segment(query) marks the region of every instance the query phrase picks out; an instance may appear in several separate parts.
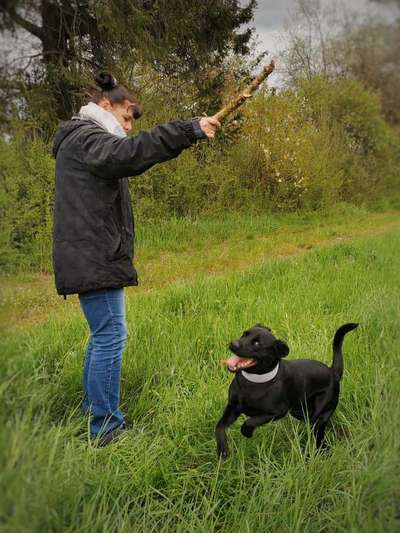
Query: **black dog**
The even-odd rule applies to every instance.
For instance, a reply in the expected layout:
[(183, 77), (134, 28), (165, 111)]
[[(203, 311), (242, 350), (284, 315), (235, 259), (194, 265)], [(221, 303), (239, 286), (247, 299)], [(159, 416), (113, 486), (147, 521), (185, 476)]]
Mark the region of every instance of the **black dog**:
[(242, 413), (250, 417), (241, 425), (241, 433), (249, 439), (257, 427), (285, 416), (288, 412), (297, 419), (302, 420), (307, 416), (312, 426), (318, 448), (322, 447), (325, 428), (338, 403), (339, 397), (339, 383), (343, 373), (343, 364), (342, 345), (345, 334), (356, 328), (359, 324), (351, 323), (340, 326), (333, 339), (333, 364), (330, 368), (321, 362), (303, 359), (285, 362), (281, 359), (289, 354), (289, 348), (285, 342), (275, 338), (270, 329), (259, 324), (244, 332), (241, 338), (230, 343), (229, 348), (235, 355), (224, 362), (236, 375), (230, 386), (228, 403), (222, 417), (216, 427), (217, 453), (224, 458), (228, 455), (226, 428), (234, 422)]

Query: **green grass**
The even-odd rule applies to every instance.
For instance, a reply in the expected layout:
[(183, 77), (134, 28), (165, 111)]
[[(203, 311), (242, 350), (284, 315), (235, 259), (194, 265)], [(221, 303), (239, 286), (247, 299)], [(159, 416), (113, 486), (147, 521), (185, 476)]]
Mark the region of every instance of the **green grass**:
[[(278, 214), (243, 214), (232, 212), (219, 217), (184, 218), (146, 223), (142, 220), (138, 221), (135, 259), (140, 281), (139, 287), (127, 288), (127, 294), (134, 296), (144, 292), (155, 291), (173, 284), (195, 280), (210, 275), (224, 275), (228, 272), (243, 271), (276, 258), (303, 254), (313, 248), (359, 237), (384, 233), (391, 229), (400, 228), (400, 212), (395, 210), (375, 212), (346, 204), (341, 204), (325, 211)], [(44, 320), (48, 317), (72, 312), (79, 304), (76, 297), (70, 297), (65, 301), (56, 294), (53, 273), (23, 271), (9, 272), (0, 276), (0, 330), (5, 329), (23, 328)]]
[[(287, 259), (268, 262), (246, 271), (217, 278), (203, 277), (149, 294), (141, 294), (126, 301), (130, 336), (123, 361), (122, 404), (128, 423), (136, 429), (121, 442), (99, 451), (87, 443), (87, 422), (80, 414), (82, 359), (88, 332), (80, 313), (74, 310), (66, 316), (57, 315), (36, 327), (5, 333), (0, 354), (1, 398), (0, 469), (1, 473), (0, 526), (1, 532), (86, 531), (94, 532), (169, 531), (243, 532), (396, 531), (400, 528), (399, 484), (400, 412), (399, 342), (400, 292), (400, 236), (397, 230), (383, 236), (335, 244)], [(317, 454), (308, 427), (290, 418), (259, 428), (251, 441), (240, 436), (240, 420), (229, 431), (231, 457), (220, 463), (215, 454), (214, 427), (223, 410), (231, 377), (219, 362), (227, 356), (227, 342), (258, 321), (268, 325), (291, 346), (289, 358), (312, 357), (331, 363), (331, 340), (336, 328), (346, 321), (360, 322), (360, 327), (344, 339), (345, 368), (340, 403), (327, 432), (330, 453)]]
[[(314, 233), (314, 237), (325, 238), (341, 231), (352, 233), (355, 229), (359, 230), (390, 223), (399, 222), (399, 206), (384, 205), (381, 209), (349, 204), (343, 202), (327, 208), (313, 211), (302, 210), (290, 213), (274, 213), (253, 211), (239, 212), (233, 209), (229, 210), (218, 216), (184, 217), (172, 217), (168, 219), (149, 220), (139, 214), (136, 217), (136, 244), (135, 248), (136, 260), (145, 261), (158, 258), (160, 254), (189, 253), (201, 253), (224, 243), (245, 243), (248, 248), (259, 238), (269, 237), (282, 239), (285, 234), (298, 234), (299, 246), (306, 230)], [(46, 241), (37, 236), (33, 238), (29, 246), (21, 248), (15, 258), (8, 261), (3, 257), (3, 273), (0, 267), (1, 279), (16, 278), (27, 281), (36, 277), (37, 273), (52, 273), (52, 248), (51, 231)]]

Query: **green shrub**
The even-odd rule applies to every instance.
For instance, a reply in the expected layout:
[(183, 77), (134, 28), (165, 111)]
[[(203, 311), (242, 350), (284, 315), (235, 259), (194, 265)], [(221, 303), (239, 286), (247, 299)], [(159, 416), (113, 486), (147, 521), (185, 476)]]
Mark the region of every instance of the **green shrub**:
[(258, 180), (259, 190), (266, 192), (268, 203), (273, 209), (319, 208), (340, 201), (370, 203), (385, 193), (399, 190), (398, 170), (400, 160), (399, 137), (383, 119), (377, 97), (351, 81), (333, 82), (317, 77), (300, 85), (296, 91), (287, 91), (272, 97), (261, 94), (245, 110), (246, 120), (241, 142), (250, 147), (249, 152), (256, 153), (252, 175), (247, 169), (248, 164), (237, 160), (236, 169), (238, 173), (246, 170), (248, 180)]
[(54, 161), (50, 155), (48, 146), (39, 139), (28, 141), (22, 136), (18, 135), (10, 142), (0, 141), (0, 158), (1, 162), (0, 171), (0, 217), (0, 268), (5, 269), (14, 268), (23, 269), (50, 270), (50, 251), (52, 232), (52, 216), (54, 197)]
[[(227, 211), (266, 212), (324, 208), (342, 202), (361, 204), (381, 204), (388, 197), (392, 203), (399, 199), (400, 135), (383, 120), (378, 98), (355, 82), (343, 80), (331, 81), (318, 77), (300, 84), (295, 90), (288, 90), (273, 96), (263, 90), (243, 107), (235, 122), (228, 122), (213, 141), (203, 142), (184, 152), (175, 160), (155, 166), (144, 174), (131, 180), (130, 185), (135, 210), (142, 220), (166, 219), (172, 217), (218, 215)], [(54, 162), (50, 155), (50, 147), (39, 139), (28, 140), (23, 133), (17, 133), (10, 142), (0, 141), (0, 178), (2, 185), (0, 193), (1, 227), (0, 235), (1, 269), (51, 270), (52, 209), (54, 190)], [(166, 120), (167, 110), (151, 100), (145, 106), (147, 114), (138, 126), (143, 129)]]

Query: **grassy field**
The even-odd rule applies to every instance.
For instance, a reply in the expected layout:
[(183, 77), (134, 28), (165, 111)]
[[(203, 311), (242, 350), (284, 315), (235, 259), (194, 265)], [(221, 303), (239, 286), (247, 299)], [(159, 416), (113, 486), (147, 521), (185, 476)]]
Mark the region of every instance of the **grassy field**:
[[(127, 296), (132, 297), (184, 282), (192, 282), (205, 276), (223, 276), (227, 273), (241, 272), (274, 259), (301, 255), (316, 247), (347, 241), (358, 237), (383, 234), (392, 228), (400, 228), (400, 212), (396, 210), (373, 212), (359, 207), (343, 204), (322, 212), (305, 212), (277, 215), (266, 214), (262, 215), (229, 213), (219, 217), (195, 219), (175, 219), (154, 223), (137, 222), (137, 238), (135, 256), (135, 264), (139, 271), (140, 285), (134, 288), (127, 288)], [(75, 312), (79, 304), (76, 297), (70, 297), (66, 300), (56, 295), (53, 275), (45, 271), (40, 273), (23, 271), (16, 274), (0, 276), (0, 330), (22, 328), (36, 324), (54, 315)]]
[[(196, 241), (192, 224), (179, 240), (157, 230), (157, 242), (151, 242), (150, 229), (141, 254), (143, 263), (151, 266), (148, 285), (156, 272), (164, 272), (164, 289), (155, 280), (152, 291), (127, 291), (129, 338), (123, 366), (122, 405), (132, 431), (120, 442), (99, 451), (87, 444), (87, 421), (80, 414), (82, 355), (89, 336), (79, 311), (72, 302), (63, 308), (37, 300), (48, 280), (9, 306), (13, 319), (4, 330), (0, 355), (1, 395), (0, 469), (1, 473), (0, 532), (86, 531), (93, 532), (171, 531), (238, 532), (398, 531), (400, 527), (400, 399), (399, 350), (400, 284), (400, 231), (393, 212), (380, 225), (368, 226), (371, 219), (382, 215), (363, 214), (319, 222), (319, 230), (300, 218), (257, 229), (242, 222), (232, 246), (232, 234), (199, 229)], [(331, 340), (338, 325), (351, 321), (359, 322), (361, 326), (346, 337), (344, 345), (345, 363), (341, 400), (327, 432), (329, 452), (317, 453), (307, 427), (290, 418), (259, 428), (251, 441), (240, 436), (240, 420), (229, 431), (231, 458), (221, 463), (215, 454), (214, 427), (224, 408), (231, 376), (220, 364), (227, 354), (227, 342), (253, 323), (263, 321), (290, 344), (290, 358), (309, 357), (331, 362)], [(193, 264), (221, 257), (227, 260), (219, 270), (182, 268), (165, 275), (178, 254), (183, 258), (192, 241), (198, 245), (193, 247)], [(18, 326), (15, 313), (34, 302), (41, 321), (25, 320)], [(36, 280), (9, 279), (8, 292)], [(238, 259), (252, 255), (244, 266)], [(360, 218), (366, 223), (355, 230)], [(266, 233), (276, 235), (267, 241)]]

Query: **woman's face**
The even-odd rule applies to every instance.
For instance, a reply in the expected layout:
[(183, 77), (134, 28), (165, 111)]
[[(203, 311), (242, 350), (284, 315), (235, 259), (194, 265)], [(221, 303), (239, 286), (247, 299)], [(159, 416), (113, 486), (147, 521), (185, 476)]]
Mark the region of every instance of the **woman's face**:
[(133, 103), (126, 100), (121, 104), (117, 103), (112, 104), (109, 100), (104, 98), (97, 104), (104, 109), (112, 113), (118, 121), (121, 126), (127, 134), (132, 128), (133, 120), (133, 115), (134, 107)]

